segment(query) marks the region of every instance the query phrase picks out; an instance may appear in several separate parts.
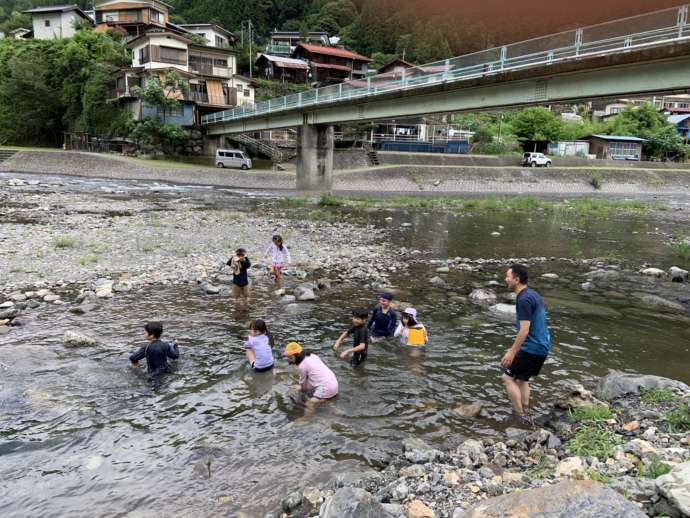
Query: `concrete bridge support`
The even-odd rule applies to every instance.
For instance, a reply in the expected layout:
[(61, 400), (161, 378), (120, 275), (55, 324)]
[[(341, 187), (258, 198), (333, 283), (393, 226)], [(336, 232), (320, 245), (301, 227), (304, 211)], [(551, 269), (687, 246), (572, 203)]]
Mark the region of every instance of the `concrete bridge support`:
[(308, 191), (328, 191), (332, 189), (333, 173), (334, 135), (333, 125), (315, 125), (303, 124), (297, 131), (297, 189)]

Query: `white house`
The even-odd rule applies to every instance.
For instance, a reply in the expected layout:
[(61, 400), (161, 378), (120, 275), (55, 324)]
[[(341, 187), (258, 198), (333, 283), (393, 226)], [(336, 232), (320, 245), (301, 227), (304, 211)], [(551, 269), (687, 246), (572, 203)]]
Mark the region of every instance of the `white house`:
[(180, 24), (179, 27), (181, 27), (187, 31), (205, 38), (208, 46), (219, 48), (227, 48), (233, 46), (236, 39), (234, 34), (219, 26), (214, 24)]
[(92, 21), (85, 12), (80, 9), (77, 5), (63, 5), (59, 6), (54, 6), (38, 7), (24, 12), (31, 15), (33, 26), (33, 37), (36, 39), (53, 39), (70, 38), (75, 34), (76, 30), (75, 26), (80, 20), (85, 20), (92, 25)]
[(255, 88), (251, 79), (236, 73), (230, 80), (230, 86), (236, 89), (237, 93), (237, 106), (252, 106), (255, 102)]

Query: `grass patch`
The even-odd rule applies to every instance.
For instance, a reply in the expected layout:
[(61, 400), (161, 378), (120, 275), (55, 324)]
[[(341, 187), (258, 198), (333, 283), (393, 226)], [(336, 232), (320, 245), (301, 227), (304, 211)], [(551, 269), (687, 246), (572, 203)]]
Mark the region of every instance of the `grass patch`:
[(646, 389), (643, 387), (639, 387), (640, 398), (643, 403), (650, 404), (655, 404), (673, 401), (676, 397), (675, 393), (670, 389), (666, 388), (656, 387), (650, 389)]
[(55, 248), (60, 249), (71, 249), (76, 247), (79, 241), (76, 236), (66, 235), (60, 235), (53, 238), (53, 244)]
[(613, 450), (621, 441), (615, 433), (598, 424), (585, 424), (578, 429), (573, 437), (568, 441), (566, 446), (567, 450), (576, 455), (582, 457), (594, 457), (603, 458), (609, 456)]
[(596, 405), (594, 406), (588, 406), (576, 408), (570, 411), (571, 418), (576, 422), (600, 422), (611, 418), (613, 415), (609, 407), (601, 405)]
[(321, 195), (317, 205), (324, 207), (328, 207), (339, 206), (343, 205), (343, 201), (336, 196), (330, 193), (325, 193)]
[(600, 174), (598, 173), (594, 173), (591, 178), (590, 183), (591, 186), (596, 190), (600, 190), (602, 186), (603, 182), (603, 180)]
[(655, 454), (650, 454), (650, 461), (649, 465), (645, 467), (642, 471), (642, 476), (653, 479), (666, 474), (672, 470), (671, 466), (665, 463)]
[(664, 417), (666, 418), (670, 432), (684, 432), (690, 430), (690, 413), (687, 403), (679, 403), (675, 410), (669, 411), (664, 413)]
[(671, 244), (671, 248), (674, 254), (684, 260), (690, 260), (690, 243), (683, 241), (682, 242)]
[(582, 479), (587, 479), (596, 481), (605, 485), (611, 484), (612, 479), (609, 475), (604, 474), (593, 468), (589, 468), (578, 473)]
[(548, 464), (548, 459), (545, 455), (541, 455), (536, 465), (527, 470), (525, 473), (530, 480), (538, 480), (545, 479), (551, 476), (554, 472), (554, 467)]
[(95, 255), (86, 255), (88, 256), (83, 256), (79, 257), (78, 261), (81, 266), (87, 266), (91, 264), (94, 264), (98, 262), (98, 257)]

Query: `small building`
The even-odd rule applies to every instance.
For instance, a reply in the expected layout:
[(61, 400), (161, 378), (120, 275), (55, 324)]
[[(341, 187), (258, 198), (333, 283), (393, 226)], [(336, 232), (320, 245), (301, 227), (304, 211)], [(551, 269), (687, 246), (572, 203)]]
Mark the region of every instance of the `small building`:
[(256, 65), (259, 75), (269, 80), (278, 80), (283, 82), (300, 83), (307, 83), (309, 71), (309, 66), (307, 62), (303, 60), (266, 54), (260, 54), (256, 62)]
[(559, 156), (569, 156), (586, 158), (589, 153), (590, 147), (590, 142), (586, 140), (561, 140), (561, 141), (549, 143), (548, 150), (548, 154)]
[(330, 84), (339, 83), (351, 79), (360, 79), (366, 76), (369, 63), (371, 59), (355, 52), (344, 49), (311, 44), (299, 43), (292, 54), (293, 58), (305, 61), (310, 65), (311, 81), (321, 84)]
[(594, 155), (599, 159), (630, 160), (641, 160), (642, 154), (642, 143), (646, 140), (641, 138), (628, 136), (602, 135), (592, 135), (587, 139), (590, 143), (590, 153)]
[(275, 30), (271, 32), (270, 41), (265, 50), (267, 54), (287, 57), (291, 56), (297, 45), (301, 42), (327, 46), (331, 46), (331, 40), (327, 32), (310, 32), (303, 38), (299, 31), (281, 31)]
[(85, 19), (91, 25), (92, 21), (87, 14), (76, 5), (72, 5), (65, 5), (38, 7), (23, 12), (32, 16), (33, 34), (34, 39), (44, 39), (42, 40), (69, 38), (75, 34), (76, 30), (76, 24)]
[(236, 106), (253, 106), (255, 102), (255, 88), (253, 80), (239, 74), (234, 74), (229, 83), (231, 90), (233, 87), (236, 91)]
[(390, 73), (395, 74), (401, 74), (403, 70), (416, 66), (400, 58), (395, 58), (395, 59), (386, 64), (377, 70), (379, 74), (386, 74)]
[(690, 114), (678, 114), (676, 115), (670, 115), (667, 117), (667, 121), (675, 126), (677, 131), (679, 135), (686, 139), (687, 139), (690, 131)]
[(236, 38), (234, 34), (215, 24), (209, 24), (180, 24), (179, 27), (189, 32), (200, 36), (206, 39), (208, 46), (219, 48), (224, 48), (233, 47), (235, 44)]
[(169, 23), (169, 13), (172, 7), (168, 4), (159, 0), (102, 0), (95, 3), (95, 14), (96, 30), (104, 32), (113, 29), (128, 37), (137, 37), (150, 30), (183, 33), (187, 31)]

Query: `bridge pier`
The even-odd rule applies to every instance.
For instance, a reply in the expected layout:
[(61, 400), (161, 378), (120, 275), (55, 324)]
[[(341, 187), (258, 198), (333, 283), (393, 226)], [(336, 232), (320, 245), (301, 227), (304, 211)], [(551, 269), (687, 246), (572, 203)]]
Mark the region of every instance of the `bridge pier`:
[(333, 125), (314, 125), (304, 124), (297, 130), (297, 189), (308, 191), (328, 191), (332, 189), (333, 175), (334, 134)]

